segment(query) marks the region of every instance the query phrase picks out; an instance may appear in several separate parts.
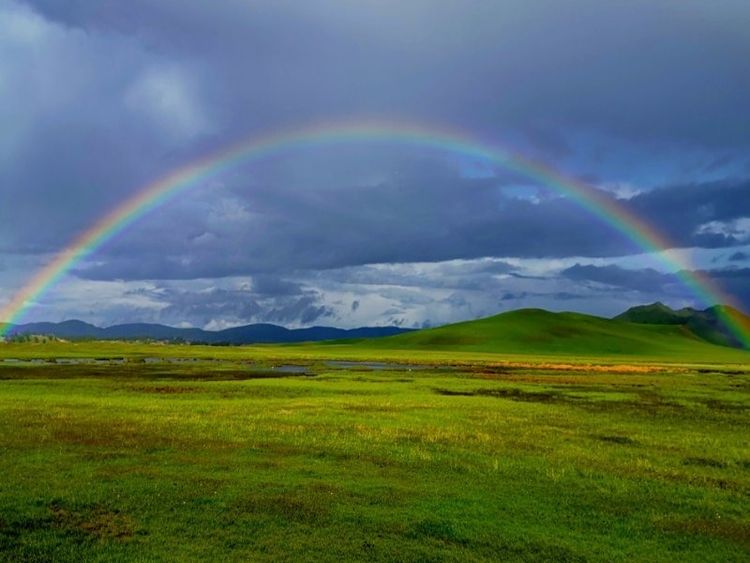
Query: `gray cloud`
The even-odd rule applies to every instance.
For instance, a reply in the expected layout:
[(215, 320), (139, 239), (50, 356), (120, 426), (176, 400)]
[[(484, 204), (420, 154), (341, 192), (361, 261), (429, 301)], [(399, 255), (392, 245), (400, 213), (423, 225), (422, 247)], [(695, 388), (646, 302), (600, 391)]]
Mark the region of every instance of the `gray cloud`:
[[(609, 225), (595, 219), (575, 203), (544, 191), (534, 202), (503, 190), (517, 180), (513, 177), (468, 178), (438, 160), (427, 159), (400, 170), (393, 177), (371, 185), (328, 184), (327, 171), (318, 179), (314, 167), (306, 167), (305, 181), (287, 181), (289, 170), (295, 168), (287, 160), (279, 177), (267, 172), (262, 183), (244, 191), (237, 186), (228, 192), (206, 190), (203, 202), (164, 210), (158, 221), (145, 221), (141, 231), (133, 231), (97, 256), (97, 262), (77, 272), (89, 279), (185, 279), (347, 267), (375, 263), (428, 262), (486, 257), (557, 258), (572, 256), (602, 257), (631, 255), (643, 250)], [(750, 214), (750, 181), (727, 181), (660, 188), (619, 202), (661, 228), (674, 246), (719, 248), (749, 243), (750, 229), (743, 222)], [(364, 169), (352, 174), (366, 175)]]
[[(639, 292), (641, 302), (646, 301), (655, 296), (662, 296), (672, 300), (681, 299), (696, 299), (695, 295), (687, 288), (678, 275), (659, 272), (650, 268), (642, 269), (628, 269), (613, 265), (604, 266), (584, 265), (576, 265), (563, 271), (562, 276), (579, 282), (599, 284)], [(729, 267), (720, 269), (680, 272), (679, 276), (696, 274), (711, 281), (713, 286), (730, 296), (742, 307), (750, 307), (750, 268)], [(706, 306), (705, 302), (697, 305)], [(715, 297), (721, 300), (720, 294)]]
[(564, 270), (561, 275), (572, 280), (583, 282), (590, 282), (652, 294), (668, 291), (670, 287), (679, 286), (680, 282), (676, 276), (662, 273), (650, 268), (635, 270), (630, 270), (614, 265), (601, 266), (577, 264)]
[[(744, 59), (750, 43), (740, 23), (750, 12), (743, 0), (729, 0), (716, 7), (697, 1), (661, 3), (658, 8), (641, 1), (615, 5), (589, 0), (576, 0), (564, 11), (552, 0), (539, 2), (447, 1), (437, 5), (426, 0), (411, 1), (408, 7), (394, 0), (368, 0), (355, 3), (330, 1), (249, 3), (230, 1), (209, 4), (176, 0), (96, 3), (81, 1), (37, 0), (31, 3), (44, 15), (67, 26), (104, 34), (134, 37), (154, 51), (172, 56), (205, 57), (216, 63), (214, 73), (224, 79), (225, 91), (264, 105), (271, 115), (282, 113), (288, 120), (298, 114), (340, 106), (345, 111), (399, 109), (410, 115), (448, 110), (476, 123), (489, 119), (506, 124), (562, 123), (606, 128), (643, 138), (658, 136), (724, 144), (748, 141), (748, 114), (745, 96), (750, 80)], [(231, 76), (231, 71), (241, 64), (249, 71)]]
[(732, 224), (734, 220), (750, 218), (750, 179), (744, 179), (671, 186), (646, 192), (635, 196), (628, 203), (636, 215), (657, 226), (678, 246), (694, 246), (714, 248), (747, 244), (750, 240), (750, 228), (742, 228)]
[[(340, 118), (371, 116), (444, 124), (505, 145), (601, 186), (680, 247), (727, 248), (750, 243), (750, 73), (747, 66), (750, 38), (743, 26), (750, 13), (745, 0), (617, 3), (576, 0), (560, 11), (558, 1), (463, 1), (327, 0), (262, 2), (166, 0), (157, 1), (8, 0), (0, 8), (0, 262), (14, 265), (0, 271), (0, 302), (7, 299), (39, 265), (142, 186), (184, 164), (233, 142), (265, 131)], [(580, 266), (553, 277), (557, 259), (628, 256), (641, 250), (571, 202), (525, 178), (476, 158), (372, 142), (286, 151), (266, 161), (244, 164), (207, 180), (136, 223), (80, 264), (71, 282), (90, 288), (157, 280), (162, 307), (164, 318), (201, 324), (263, 318), (292, 323), (353, 319), (387, 318), (410, 326), (496, 311), (502, 305), (561, 305), (587, 295), (595, 311), (612, 311), (623, 303), (608, 287), (625, 287), (636, 293), (684, 296), (653, 272), (629, 274)], [(543, 274), (516, 267), (512, 258), (550, 260)], [(721, 283), (743, 296), (742, 276), (720, 271)], [(251, 275), (252, 284), (242, 291), (222, 281)], [(213, 291), (191, 289), (193, 280), (212, 280)], [(133, 306), (140, 316), (159, 313)], [(345, 313), (333, 301), (347, 303)]]
[(750, 311), (750, 268), (728, 268), (710, 271), (703, 271), (702, 273), (714, 281), (723, 289), (725, 293), (733, 298), (736, 304), (745, 311)]
[(149, 288), (129, 291), (125, 294), (146, 297), (159, 305), (153, 318), (163, 323), (176, 324), (187, 322), (194, 326), (221, 328), (226, 326), (259, 322), (268, 322), (286, 325), (307, 325), (319, 320), (332, 317), (334, 312), (329, 305), (323, 303), (321, 294), (317, 291), (286, 280), (270, 279), (266, 276), (252, 279), (252, 283), (232, 288), (210, 286), (205, 289), (185, 289), (161, 285)]

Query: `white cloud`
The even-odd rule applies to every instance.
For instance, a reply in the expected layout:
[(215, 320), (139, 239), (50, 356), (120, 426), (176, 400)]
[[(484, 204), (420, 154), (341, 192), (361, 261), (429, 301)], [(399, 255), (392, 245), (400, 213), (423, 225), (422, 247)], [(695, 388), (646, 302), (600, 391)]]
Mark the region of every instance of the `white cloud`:
[(125, 94), (124, 100), (126, 105), (131, 111), (144, 115), (158, 125), (169, 135), (176, 139), (184, 139), (211, 132), (211, 124), (199, 100), (196, 85), (187, 71), (176, 65), (157, 65), (146, 69), (135, 80)]
[(598, 185), (599, 188), (614, 195), (617, 199), (630, 199), (644, 192), (645, 190), (638, 186), (629, 182), (621, 181), (619, 182), (606, 182)]
[(703, 224), (698, 227), (696, 234), (716, 234), (735, 237), (741, 239), (750, 239), (750, 218), (744, 217), (728, 221), (711, 221)]

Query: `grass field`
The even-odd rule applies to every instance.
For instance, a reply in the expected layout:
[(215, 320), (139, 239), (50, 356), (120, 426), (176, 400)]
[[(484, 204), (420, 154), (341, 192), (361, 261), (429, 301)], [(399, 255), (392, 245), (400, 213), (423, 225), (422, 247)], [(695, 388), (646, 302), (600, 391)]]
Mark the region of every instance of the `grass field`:
[[(83, 363), (0, 362), (0, 557), (9, 560), (370, 560), (743, 561), (750, 557), (750, 362), (733, 351), (716, 363), (649, 362), (619, 357), (570, 356), (537, 360), (530, 357), (442, 351), (372, 350), (365, 345), (270, 346), (231, 348), (105, 343), (0, 345), (0, 358), (91, 358)], [(330, 358), (381, 363), (329, 363)], [(382, 364), (392, 358), (410, 366)]]

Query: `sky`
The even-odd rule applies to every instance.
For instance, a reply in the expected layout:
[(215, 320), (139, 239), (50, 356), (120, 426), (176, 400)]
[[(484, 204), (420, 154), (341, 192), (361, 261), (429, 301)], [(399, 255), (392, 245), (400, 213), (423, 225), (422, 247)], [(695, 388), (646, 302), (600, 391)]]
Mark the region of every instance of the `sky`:
[(558, 191), (500, 165), (449, 151), (382, 140), (303, 147), (239, 164), (203, 180), (145, 216), (90, 255), (28, 309), (21, 321), (80, 319), (103, 326), (127, 322), (150, 322), (215, 329), (263, 321), (289, 326), (432, 326), (529, 306), (613, 316), (633, 305), (661, 301), (675, 307), (705, 306), (663, 261), (674, 255), (713, 281), (750, 312), (750, 36), (750, 4), (745, 0), (567, 1), (563, 10), (559, 0), (306, 0), (129, 0), (3, 0), (0, 13), (0, 309), (37, 272), (98, 219), (157, 178), (231, 144), (277, 131), (336, 121), (379, 120), (459, 131), (484, 142), (502, 145), (592, 186), (657, 229), (671, 244), (661, 253), (647, 251)]

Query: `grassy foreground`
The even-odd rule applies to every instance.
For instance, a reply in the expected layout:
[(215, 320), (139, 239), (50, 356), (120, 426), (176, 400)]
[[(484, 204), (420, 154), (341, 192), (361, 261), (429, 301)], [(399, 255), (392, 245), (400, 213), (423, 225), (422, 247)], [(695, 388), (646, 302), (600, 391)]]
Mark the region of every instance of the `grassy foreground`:
[[(378, 352), (334, 346), (213, 349), (98, 343), (0, 346), (0, 357), (123, 357), (126, 362), (64, 365), (0, 362), (0, 558), (7, 560), (369, 560), (744, 561), (750, 553), (750, 365), (647, 364), (602, 357), (599, 367), (576, 361), (539, 363), (481, 355), (411, 352), (412, 366), (326, 364), (325, 357), (408, 359), (406, 351)], [(271, 367), (285, 361), (303, 366), (304, 374)], [(142, 359), (204, 357), (193, 363)]]

